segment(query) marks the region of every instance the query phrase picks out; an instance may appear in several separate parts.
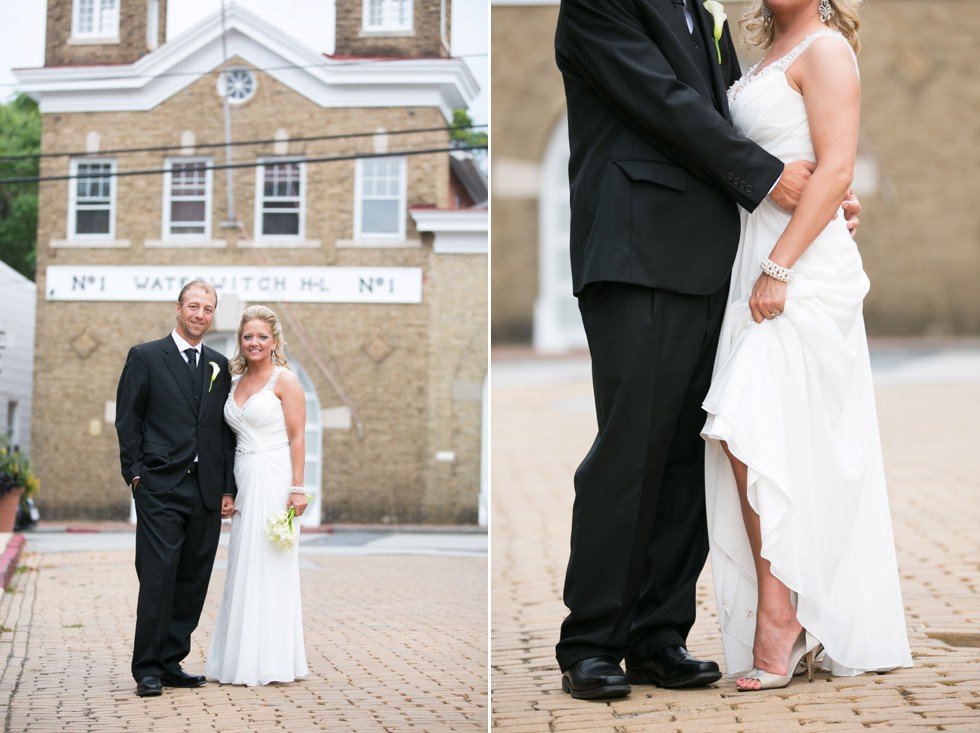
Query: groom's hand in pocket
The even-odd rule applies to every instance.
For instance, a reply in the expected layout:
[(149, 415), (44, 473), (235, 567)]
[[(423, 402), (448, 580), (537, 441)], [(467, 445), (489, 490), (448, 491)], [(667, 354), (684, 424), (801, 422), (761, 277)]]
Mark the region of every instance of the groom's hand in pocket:
[(221, 513), (221, 518), (231, 518), (235, 511), (234, 498), (231, 494), (225, 494), (222, 496)]
[(785, 165), (783, 173), (770, 193), (769, 196), (777, 206), (787, 211), (794, 211), (799, 202), (804, 187), (816, 166), (814, 162), (803, 160), (797, 160)]

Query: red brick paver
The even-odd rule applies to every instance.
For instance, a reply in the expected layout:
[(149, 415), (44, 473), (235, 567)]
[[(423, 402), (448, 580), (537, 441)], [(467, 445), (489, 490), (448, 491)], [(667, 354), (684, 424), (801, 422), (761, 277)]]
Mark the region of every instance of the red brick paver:
[[(300, 682), (249, 688), (212, 683), (194, 690), (165, 689), (161, 698), (138, 699), (129, 668), (137, 586), (131, 551), (40, 553), (27, 551), (10, 592), (0, 602), (0, 657), (6, 661), (0, 681), (0, 715), (5, 716), (5, 730), (38, 732), (187, 731), (328, 731), (366, 733), (405, 731), (478, 731), (487, 729), (487, 558), (415, 555), (303, 556), (302, 583), (306, 646), (311, 675)], [(201, 673), (225, 575), (215, 570), (204, 615), (185, 669)]]
[[(980, 436), (976, 417), (980, 412), (980, 385), (896, 385), (879, 387), (877, 396), (910, 639), (916, 667), (885, 674), (836, 679), (821, 673), (812, 685), (798, 678), (787, 689), (755, 694), (737, 692), (729, 679), (702, 690), (673, 691), (637, 686), (630, 697), (610, 702), (577, 701), (562, 692), (553, 649), (564, 613), (560, 592), (567, 558), (573, 471), (591, 443), (595, 428), (589, 382), (574, 375), (563, 380), (495, 381), (492, 393), (492, 727), (504, 733), (552, 731), (677, 731), (685, 733), (900, 730), (980, 731), (980, 473), (976, 458)], [(699, 619), (688, 642), (696, 655), (723, 659), (708, 570), (698, 585)]]

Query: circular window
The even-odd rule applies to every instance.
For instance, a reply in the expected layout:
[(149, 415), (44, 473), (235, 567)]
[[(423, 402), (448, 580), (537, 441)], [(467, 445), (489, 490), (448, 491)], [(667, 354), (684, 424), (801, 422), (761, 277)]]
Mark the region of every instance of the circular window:
[(240, 104), (253, 96), (256, 88), (256, 80), (254, 74), (249, 70), (243, 67), (231, 67), (218, 76), (218, 96), (228, 96), (229, 101)]

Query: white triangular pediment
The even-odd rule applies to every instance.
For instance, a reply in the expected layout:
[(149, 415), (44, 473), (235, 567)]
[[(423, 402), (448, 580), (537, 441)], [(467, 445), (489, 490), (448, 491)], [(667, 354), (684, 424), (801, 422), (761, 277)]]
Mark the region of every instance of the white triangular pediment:
[(14, 70), (19, 89), (39, 102), (42, 113), (67, 112), (149, 111), (209, 73), (221, 68), (226, 59), (238, 59), (265, 73), (321, 107), (439, 107), (450, 122), (453, 108), (465, 108), (480, 89), (462, 59), (442, 58), (408, 59), (331, 58), (317, 52), (240, 6), (230, 3), (225, 12), (225, 44), (222, 43), (222, 18), (219, 10), (130, 65), (48, 67)]

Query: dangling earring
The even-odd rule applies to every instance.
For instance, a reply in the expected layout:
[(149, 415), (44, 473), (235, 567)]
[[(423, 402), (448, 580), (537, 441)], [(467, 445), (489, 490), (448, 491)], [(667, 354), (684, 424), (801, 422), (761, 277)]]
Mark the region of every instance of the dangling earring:
[(819, 9), (818, 7), (821, 23), (827, 24), (834, 13), (830, 0), (820, 0)]
[(273, 365), (277, 365), (278, 363), (278, 358), (275, 349), (273, 349), (271, 353), (271, 361)]
[(240, 365), (244, 368), (246, 365), (246, 359), (244, 355), (245, 354), (240, 354), (239, 359), (238, 358)]
[(763, 22), (767, 26), (771, 25), (772, 21), (772, 11), (768, 6), (763, 3), (761, 7), (761, 13)]

